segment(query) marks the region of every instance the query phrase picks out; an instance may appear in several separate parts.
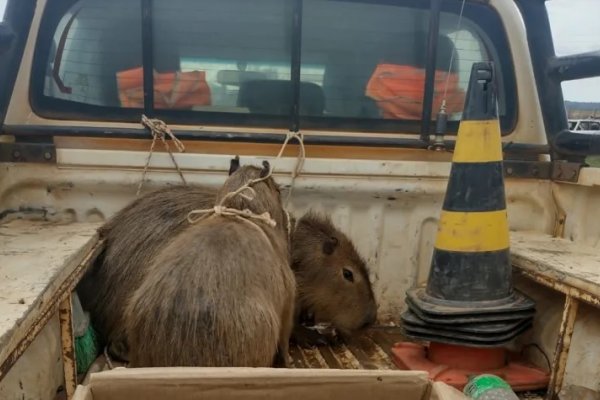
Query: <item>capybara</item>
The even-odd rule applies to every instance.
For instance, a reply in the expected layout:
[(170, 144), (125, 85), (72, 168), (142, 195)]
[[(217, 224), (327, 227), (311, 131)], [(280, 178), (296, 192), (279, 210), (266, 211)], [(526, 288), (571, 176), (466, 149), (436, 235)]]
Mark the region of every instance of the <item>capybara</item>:
[[(314, 212), (308, 212), (295, 222), (292, 237), (292, 266), (297, 280), (297, 302), (296, 307), (297, 319), (307, 315), (316, 322), (328, 322), (344, 336), (350, 335), (353, 331), (370, 325), (376, 322), (377, 308), (372, 289), (366, 264), (349, 238), (332, 224), (329, 218)], [(302, 327), (298, 326), (296, 337), (300, 336)]]
[[(100, 235), (106, 242), (106, 250), (83, 280), (78, 289), (84, 308), (90, 310), (94, 325), (105, 341), (109, 343), (109, 354), (127, 362), (127, 349), (124, 333), (123, 309), (127, 298), (139, 285), (152, 259), (175, 235), (189, 225), (186, 216), (192, 209), (207, 208), (214, 206), (217, 190), (208, 187), (172, 186), (144, 194), (120, 211), (100, 229)], [(300, 228), (293, 237), (298, 237), (298, 246), (292, 241), (291, 246), (294, 251), (293, 269), (297, 272), (314, 269), (314, 273), (305, 272), (298, 279), (304, 299), (299, 301), (298, 312), (302, 311), (303, 316), (309, 314), (327, 322), (325, 316), (333, 314), (336, 321), (347, 321), (335, 325), (341, 331), (348, 331), (373, 317), (373, 299), (368, 280), (362, 280), (351, 285), (338, 279), (322, 280), (322, 276), (335, 270), (343, 274), (342, 265), (349, 265), (354, 276), (354, 270), (360, 271), (359, 280), (364, 274), (364, 263), (348, 238), (325, 217), (314, 213), (301, 218)], [(319, 335), (314, 331), (303, 329), (298, 316), (294, 337), (299, 345), (311, 345), (327, 343), (326, 337)], [(307, 291), (310, 287), (327, 292), (322, 302), (315, 302), (308, 308), (308, 299), (312, 297)], [(229, 175), (239, 168), (239, 161), (237, 157), (231, 160)], [(351, 305), (345, 307), (337, 307), (339, 296)], [(332, 282), (331, 291), (322, 288)], [(333, 238), (342, 245), (334, 246)], [(309, 281), (310, 277), (315, 280), (312, 286)], [(298, 225), (292, 217), (292, 226)]]
[(93, 324), (103, 342), (108, 343), (111, 356), (126, 360), (126, 343), (124, 339), (124, 326), (123, 313), (127, 297), (137, 288), (149, 265), (159, 251), (179, 232), (189, 225), (186, 216), (193, 209), (211, 207), (215, 200), (215, 190), (211, 188), (178, 186), (161, 189), (140, 197), (116, 214), (99, 229), (100, 238), (105, 240), (105, 249), (78, 286), (78, 291), (83, 307), (90, 312)]
[[(277, 225), (273, 226), (260, 219), (210, 214), (185, 228), (157, 254), (140, 286), (133, 294), (126, 308), (125, 316), (130, 365), (136, 367), (183, 366), (236, 367), (271, 367), (278, 358), (287, 366), (288, 345), (293, 325), (295, 297), (295, 278), (289, 264), (290, 258), (287, 215), (282, 207), (279, 189), (269, 174), (271, 168), (266, 161), (262, 170), (253, 166), (242, 166), (229, 177), (217, 195), (217, 204), (225, 196), (251, 181), (254, 192), (248, 196), (240, 194), (225, 200), (222, 204), (230, 209), (249, 210), (256, 215), (268, 213)], [(268, 179), (256, 182), (259, 177)]]
[[(127, 362), (127, 344), (125, 338), (123, 314), (126, 300), (139, 285), (151, 261), (165, 244), (180, 231), (189, 225), (187, 214), (194, 209), (213, 207), (217, 192), (214, 188), (198, 186), (185, 186), (175, 185), (150, 192), (136, 199), (116, 214), (98, 230), (99, 237), (105, 241), (105, 249), (95, 261), (93, 266), (83, 278), (77, 288), (83, 307), (91, 313), (93, 325), (100, 335), (101, 341), (109, 345), (108, 351), (110, 355)], [(230, 161), (229, 175), (239, 168), (239, 156)]]

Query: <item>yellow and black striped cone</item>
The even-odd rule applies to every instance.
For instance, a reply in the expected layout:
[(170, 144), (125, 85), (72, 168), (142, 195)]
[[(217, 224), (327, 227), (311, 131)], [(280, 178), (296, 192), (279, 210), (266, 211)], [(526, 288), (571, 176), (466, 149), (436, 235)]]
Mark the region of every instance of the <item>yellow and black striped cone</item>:
[(426, 289), (415, 289), (407, 292), (408, 311), (402, 316), (404, 329), (407, 336), (424, 340), (467, 345), (495, 346), (509, 341), (531, 326), (535, 305), (533, 301), (513, 289), (509, 245), (509, 234), (503, 174), (502, 148), (493, 63), (476, 63), (472, 69), (466, 101), (453, 155), (452, 166), (441, 215)]

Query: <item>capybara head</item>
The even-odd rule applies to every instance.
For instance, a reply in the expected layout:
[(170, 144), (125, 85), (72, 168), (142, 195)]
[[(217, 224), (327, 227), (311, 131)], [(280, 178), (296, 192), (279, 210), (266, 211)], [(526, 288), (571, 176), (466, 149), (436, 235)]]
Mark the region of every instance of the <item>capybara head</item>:
[(341, 334), (349, 334), (353, 331), (366, 327), (376, 322), (377, 308), (365, 261), (358, 253), (350, 239), (333, 225), (330, 219), (310, 211), (297, 221), (292, 238), (292, 266), (296, 275), (298, 287), (299, 306), (303, 312), (314, 316), (316, 322), (330, 322)]
[(224, 206), (241, 210), (247, 209), (256, 214), (260, 214), (268, 212), (277, 225), (277, 229), (282, 230), (287, 233), (288, 218), (281, 203), (281, 195), (279, 187), (271, 176), (267, 176), (271, 173), (271, 167), (268, 161), (263, 161), (262, 168), (250, 165), (240, 166), (237, 158), (231, 161), (229, 173), (230, 175), (217, 194), (217, 204), (225, 196), (229, 193), (237, 190), (243, 186), (249, 183), (253, 191), (243, 191), (238, 195), (226, 200)]

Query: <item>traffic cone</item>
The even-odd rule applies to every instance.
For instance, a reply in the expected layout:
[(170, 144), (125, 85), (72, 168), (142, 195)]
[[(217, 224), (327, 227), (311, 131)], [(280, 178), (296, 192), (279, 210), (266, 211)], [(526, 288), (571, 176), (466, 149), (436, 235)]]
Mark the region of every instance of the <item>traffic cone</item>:
[(435, 377), (460, 388), (467, 382), (468, 374), (489, 371), (503, 374), (507, 380), (518, 388), (532, 389), (546, 387), (549, 374), (522, 364), (507, 363), (506, 351), (501, 347), (532, 326), (536, 303), (513, 287), (508, 224), (503, 173), (502, 148), (494, 68), (491, 62), (473, 64), (463, 115), (456, 141), (449, 180), (443, 205), (426, 288), (418, 288), (407, 291), (408, 310), (402, 316), (404, 335), (410, 338), (431, 343), (428, 348), (412, 343), (398, 343), (393, 349), (395, 363), (402, 368), (436, 371), (443, 365), (446, 372)]

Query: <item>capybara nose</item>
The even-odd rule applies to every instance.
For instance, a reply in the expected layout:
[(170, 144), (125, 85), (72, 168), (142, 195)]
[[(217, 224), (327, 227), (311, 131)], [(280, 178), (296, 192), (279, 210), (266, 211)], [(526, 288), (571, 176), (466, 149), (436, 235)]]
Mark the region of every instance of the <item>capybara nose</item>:
[(368, 312), (366, 316), (362, 327), (363, 329), (375, 324), (377, 317), (377, 311), (376, 307), (371, 307)]

